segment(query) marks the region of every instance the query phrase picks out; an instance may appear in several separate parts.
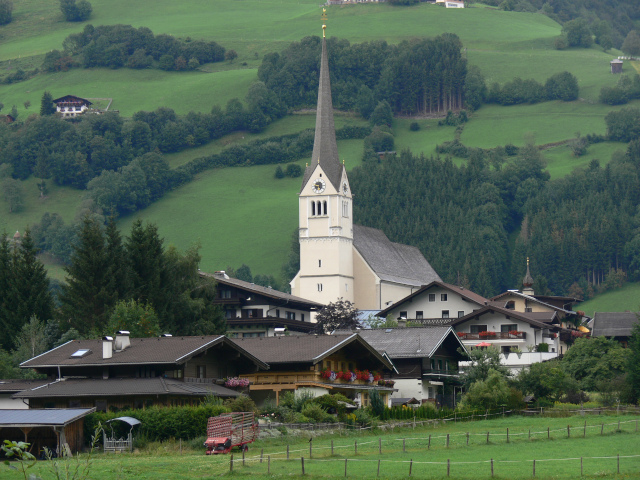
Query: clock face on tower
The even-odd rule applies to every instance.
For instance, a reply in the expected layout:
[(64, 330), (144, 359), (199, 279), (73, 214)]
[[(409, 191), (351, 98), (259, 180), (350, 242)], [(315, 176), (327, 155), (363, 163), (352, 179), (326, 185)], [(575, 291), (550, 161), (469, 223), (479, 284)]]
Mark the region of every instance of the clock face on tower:
[(326, 188), (326, 184), (324, 180), (320, 178), (319, 178), (315, 180), (314, 180), (312, 188), (313, 192), (318, 194), (324, 192), (325, 188)]

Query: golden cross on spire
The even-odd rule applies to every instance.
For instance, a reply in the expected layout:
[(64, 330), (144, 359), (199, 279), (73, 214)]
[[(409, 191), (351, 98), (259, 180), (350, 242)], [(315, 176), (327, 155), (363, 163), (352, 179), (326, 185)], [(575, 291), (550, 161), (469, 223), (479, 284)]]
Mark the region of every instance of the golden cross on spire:
[(323, 12), (321, 16), (321, 20), (323, 21), (322, 30), (323, 28), (323, 38), (325, 38), (326, 22), (327, 21), (326, 8), (323, 8)]

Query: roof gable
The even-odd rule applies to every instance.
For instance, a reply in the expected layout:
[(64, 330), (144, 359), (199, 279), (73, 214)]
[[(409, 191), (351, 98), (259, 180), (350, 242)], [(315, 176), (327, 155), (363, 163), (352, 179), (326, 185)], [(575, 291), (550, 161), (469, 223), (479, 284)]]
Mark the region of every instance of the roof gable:
[(457, 326), (475, 318), (479, 318), (486, 314), (498, 313), (510, 318), (513, 318), (529, 324), (535, 328), (548, 329), (552, 327), (552, 326), (532, 318), (523, 313), (512, 310), (499, 307), (492, 305), (488, 305), (478, 310), (473, 312), (463, 317), (456, 319), (450, 323), (453, 327)]
[(638, 318), (638, 313), (634, 312), (596, 312), (591, 324), (592, 328), (592, 337), (601, 336), (612, 337), (631, 336), (634, 326), (640, 322)]
[(391, 359), (408, 358), (430, 358), (449, 337), (455, 342), (456, 346), (453, 353), (458, 355), (457, 347), (465, 348), (461, 341), (450, 326), (434, 326), (430, 327), (416, 327), (361, 330), (358, 334), (380, 352), (385, 352)]

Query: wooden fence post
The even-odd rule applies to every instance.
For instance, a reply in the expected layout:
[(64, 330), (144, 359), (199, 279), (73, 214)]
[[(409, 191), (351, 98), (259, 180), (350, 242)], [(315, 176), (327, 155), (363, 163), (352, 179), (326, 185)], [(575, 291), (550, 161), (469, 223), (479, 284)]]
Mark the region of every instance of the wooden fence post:
[(568, 425), (567, 428), (568, 438), (570, 438), (570, 425)]
[(264, 462), (263, 461), (263, 448), (261, 448), (260, 457), (260, 463)]
[(550, 439), (550, 427), (548, 427), (548, 439)]
[(412, 474), (412, 459), (410, 459), (410, 461), (409, 476), (413, 475)]
[(428, 444), (428, 450), (430, 449), (431, 439), (431, 434), (429, 435)]
[(312, 456), (312, 440), (314, 439), (310, 438), (309, 443), (309, 457), (311, 460)]
[(355, 440), (354, 443), (354, 450), (356, 457), (357, 455), (357, 440)]
[(618, 453), (617, 458), (617, 473), (620, 474), (620, 456)]
[(583, 457), (580, 457), (580, 465), (581, 473), (580, 475), (582, 478), (583, 474)]
[(331, 454), (333, 457), (334, 453), (334, 442), (335, 441), (331, 440)]
[(529, 441), (531, 438), (531, 429), (529, 429), (528, 434)]
[(447, 459), (447, 477), (451, 476), (450, 475), (450, 459)]
[(230, 459), (230, 472), (233, 472), (233, 454), (231, 454)]
[(586, 438), (586, 436), (587, 422), (585, 419), (584, 427), (583, 438)]
[(345, 467), (344, 476), (347, 477), (347, 465), (348, 459), (345, 459)]
[(466, 444), (468, 447), (469, 443), (469, 432), (467, 432), (466, 435)]
[(270, 474), (270, 455), (266, 458), (268, 458), (268, 474)]
[(494, 462), (492, 458), (491, 461), (491, 477), (494, 477)]
[(448, 432), (446, 439), (446, 446), (448, 449), (449, 445), (449, 441), (450, 435)]
[(507, 431), (506, 438), (508, 444), (509, 442), (509, 429), (507, 426)]
[(602, 423), (601, 430), (601, 435), (603, 435), (604, 429), (604, 423)]
[(533, 477), (535, 477), (535, 458), (533, 461)]
[(403, 437), (403, 453), (407, 452), (406, 451), (405, 446), (405, 440)]
[(380, 475), (380, 459), (378, 459), (377, 475), (378, 478)]
[(289, 446), (287, 443), (287, 459), (288, 461), (290, 457), (289, 454)]
[(620, 429), (620, 419), (618, 422), (618, 428), (617, 430), (619, 433)]
[(379, 452), (380, 456), (382, 454), (381, 441), (381, 437), (379, 437)]
[(489, 444), (489, 436), (490, 432), (489, 431), (487, 432), (486, 443)]
[(304, 457), (301, 457), (301, 461), (302, 475), (305, 475), (304, 461)]

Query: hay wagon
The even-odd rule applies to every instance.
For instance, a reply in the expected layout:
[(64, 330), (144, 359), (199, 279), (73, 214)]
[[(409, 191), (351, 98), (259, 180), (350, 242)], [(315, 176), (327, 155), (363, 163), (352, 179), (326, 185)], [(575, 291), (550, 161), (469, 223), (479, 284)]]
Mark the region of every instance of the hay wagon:
[(207, 439), (204, 444), (207, 455), (225, 453), (229, 453), (233, 447), (240, 447), (241, 450), (248, 450), (248, 444), (253, 442), (257, 438), (258, 432), (258, 427), (255, 421), (254, 412), (232, 412), (234, 413), (223, 414), (217, 417), (209, 417), (207, 427)]

